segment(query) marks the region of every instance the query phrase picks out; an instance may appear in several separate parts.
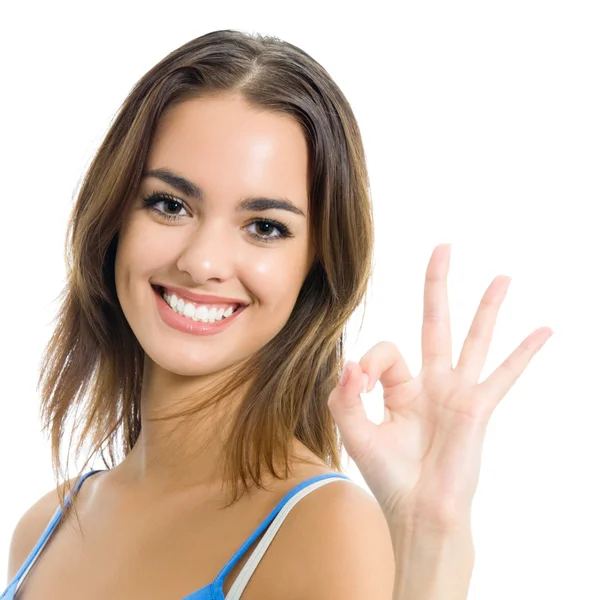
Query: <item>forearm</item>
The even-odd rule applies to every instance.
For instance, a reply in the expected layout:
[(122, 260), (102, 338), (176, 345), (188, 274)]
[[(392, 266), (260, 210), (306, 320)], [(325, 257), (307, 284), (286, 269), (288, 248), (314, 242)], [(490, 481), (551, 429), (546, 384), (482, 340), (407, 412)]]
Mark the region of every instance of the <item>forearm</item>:
[(474, 564), (475, 553), (470, 523), (452, 530), (436, 529), (422, 525), (411, 525), (403, 523), (390, 527), (396, 562), (396, 570), (393, 596), (392, 600), (466, 600)]

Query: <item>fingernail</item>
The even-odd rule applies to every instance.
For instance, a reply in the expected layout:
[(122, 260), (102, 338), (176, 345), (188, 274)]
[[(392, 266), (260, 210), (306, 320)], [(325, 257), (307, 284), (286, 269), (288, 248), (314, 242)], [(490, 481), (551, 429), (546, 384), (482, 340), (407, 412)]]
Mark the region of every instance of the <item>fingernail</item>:
[(363, 386), (361, 392), (362, 393), (366, 393), (367, 389), (368, 389), (369, 379), (369, 375), (367, 374), (363, 374)]
[(346, 362), (340, 379), (339, 386), (344, 388), (348, 381), (350, 374), (351, 370), (351, 366), (347, 363)]

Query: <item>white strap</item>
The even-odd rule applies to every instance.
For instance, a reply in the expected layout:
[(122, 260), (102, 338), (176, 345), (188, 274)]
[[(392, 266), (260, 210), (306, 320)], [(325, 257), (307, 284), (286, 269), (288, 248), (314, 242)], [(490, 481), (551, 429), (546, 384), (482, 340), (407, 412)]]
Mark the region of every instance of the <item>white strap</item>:
[(288, 501), (278, 514), (247, 561), (234, 582), (227, 595), (225, 600), (239, 600), (242, 593), (263, 556), (286, 517), (294, 506), (298, 502), (309, 493), (327, 484), (345, 479), (332, 477), (315, 482), (305, 487)]

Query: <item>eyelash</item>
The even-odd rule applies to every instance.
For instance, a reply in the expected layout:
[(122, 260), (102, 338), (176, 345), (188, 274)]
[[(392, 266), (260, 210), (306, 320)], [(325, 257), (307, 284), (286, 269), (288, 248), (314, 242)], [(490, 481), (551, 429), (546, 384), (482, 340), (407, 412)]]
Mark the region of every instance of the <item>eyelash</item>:
[[(250, 235), (262, 242), (269, 243), (278, 239), (284, 239), (292, 236), (289, 226), (283, 223), (269, 219), (255, 219), (251, 221), (250, 225), (258, 223), (266, 223), (276, 228), (280, 231), (280, 235), (267, 237), (251, 233)], [(153, 207), (160, 202), (171, 202), (179, 205), (179, 209), (184, 208), (184, 205), (182, 201), (167, 193), (161, 192), (155, 192), (143, 198), (144, 207)], [(178, 220), (182, 218), (181, 216), (167, 214), (155, 208), (151, 209), (160, 217), (166, 220), (171, 221)]]

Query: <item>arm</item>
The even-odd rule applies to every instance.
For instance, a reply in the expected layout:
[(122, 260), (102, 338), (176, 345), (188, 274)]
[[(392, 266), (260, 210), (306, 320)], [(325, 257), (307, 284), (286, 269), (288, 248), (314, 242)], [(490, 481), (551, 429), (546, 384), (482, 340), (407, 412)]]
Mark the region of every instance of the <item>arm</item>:
[[(17, 522), (10, 541), (7, 574), (7, 584), (11, 581), (24, 563), (38, 541), (60, 503), (60, 499), (55, 487), (30, 506)], [(75, 485), (78, 477), (71, 479), (71, 485)]]
[(475, 558), (474, 546), (470, 524), (466, 523), (453, 529), (440, 529), (429, 527), (423, 524), (411, 524), (405, 522), (390, 525), (396, 568), (392, 600), (466, 600)]
[[(487, 379), (479, 383), (500, 306), (504, 300), (511, 277), (497, 276), (484, 294), (455, 367), (452, 358), (451, 328), (448, 301), (447, 282), (450, 260), (450, 245), (442, 244), (434, 251), (426, 270), (422, 335), (422, 369), (415, 378), (399, 350), (392, 342), (384, 341), (375, 345), (357, 363), (348, 360), (338, 384), (329, 395), (328, 403), (349, 456), (355, 461), (365, 481), (382, 508), (389, 524), (394, 550), (395, 574), (395, 600), (465, 600), (475, 559), (469, 516), (480, 472), (483, 442), (490, 417), (500, 402), (552, 334), (550, 327), (538, 328), (523, 341)], [(384, 417), (380, 424), (373, 423), (367, 416), (360, 393), (371, 392), (378, 380), (383, 387)]]
[(260, 595), (261, 600), (376, 600), (391, 600), (394, 582), (394, 556), (390, 532), (384, 515), (376, 500), (358, 485), (346, 482), (336, 482), (314, 491), (295, 506), (273, 542), (273, 556), (278, 557), (269, 570), (270, 580), (267, 592)]
[[(292, 574), (284, 577), (288, 590), (279, 590), (270, 597), (299, 600), (466, 600), (474, 562), (474, 547), (468, 518), (451, 526), (433, 525), (405, 516), (389, 520), (373, 498), (358, 487), (335, 483), (304, 499), (293, 510), (299, 509), (286, 534), (290, 538), (287, 544), (294, 549), (293, 557), (282, 557), (286, 565), (293, 565)], [(276, 572), (285, 572), (282, 566), (276, 568)]]
[(57, 507), (52, 508), (49, 503), (49, 498), (45, 496), (37, 501), (21, 516), (16, 525), (10, 541), (7, 574), (7, 584), (10, 583), (25, 561), (40, 537), (52, 515), (53, 510)]

